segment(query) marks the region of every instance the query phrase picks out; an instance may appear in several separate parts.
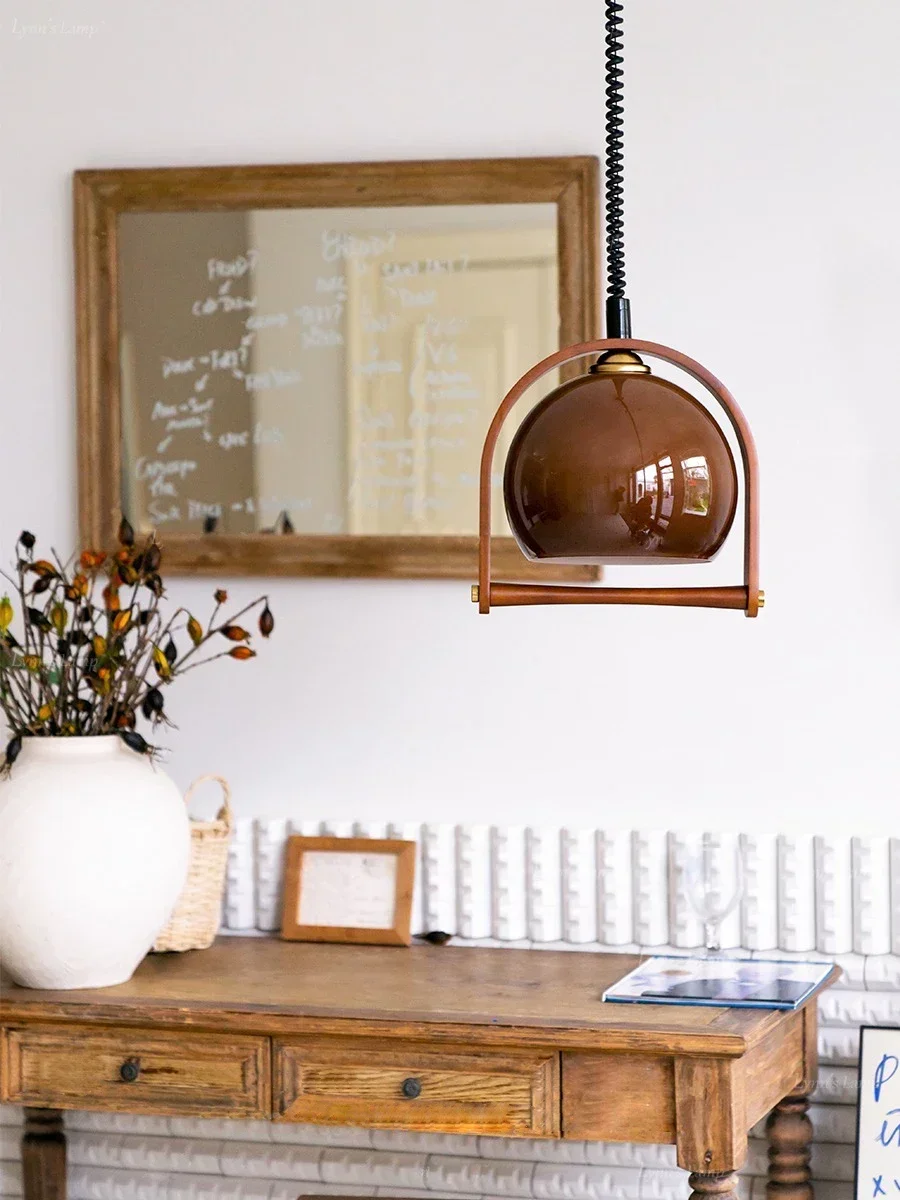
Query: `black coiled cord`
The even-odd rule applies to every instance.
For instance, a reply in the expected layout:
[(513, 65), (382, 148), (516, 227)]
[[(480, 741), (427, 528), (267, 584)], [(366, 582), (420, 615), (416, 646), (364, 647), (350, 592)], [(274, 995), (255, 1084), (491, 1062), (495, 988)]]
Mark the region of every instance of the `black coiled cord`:
[(625, 295), (624, 212), (623, 197), (623, 112), (623, 65), (622, 14), (624, 6), (620, 0), (606, 0), (606, 74), (606, 126), (605, 197), (607, 261), (607, 336), (612, 337), (630, 337), (630, 311)]

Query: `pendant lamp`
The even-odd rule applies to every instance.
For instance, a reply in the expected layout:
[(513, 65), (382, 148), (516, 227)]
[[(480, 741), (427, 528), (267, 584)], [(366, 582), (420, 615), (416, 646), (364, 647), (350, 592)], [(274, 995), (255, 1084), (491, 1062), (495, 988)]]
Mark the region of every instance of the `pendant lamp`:
[[(765, 601), (758, 582), (758, 468), (753, 438), (744, 417), (726, 387), (700, 364), (673, 348), (632, 339), (630, 305), (626, 298), (623, 227), (622, 2), (606, 0), (606, 135), (605, 190), (607, 262), (606, 338), (566, 347), (533, 366), (507, 393), (493, 418), (482, 452), (479, 497), (479, 581), (471, 593), (482, 614), (496, 606), (570, 603), (635, 604), (738, 609), (754, 618)], [(744, 582), (735, 586), (623, 588), (510, 583), (491, 580), (491, 496), (494, 453), (502, 425), (526, 390), (548, 373), (589, 355), (597, 357), (586, 373), (559, 385), (527, 414), (512, 440), (503, 472), (503, 493), (510, 529), (524, 555), (530, 560), (555, 564), (644, 563), (705, 563), (714, 558), (730, 532), (738, 507), (739, 476), (729, 442), (701, 398), (653, 372), (647, 359), (675, 366), (721, 407), (735, 432), (743, 474)]]

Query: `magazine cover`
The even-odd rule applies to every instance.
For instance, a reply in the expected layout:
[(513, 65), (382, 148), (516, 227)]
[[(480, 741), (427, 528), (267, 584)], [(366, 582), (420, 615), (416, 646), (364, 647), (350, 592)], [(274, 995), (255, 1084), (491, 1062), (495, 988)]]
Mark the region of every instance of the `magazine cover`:
[(817, 962), (656, 956), (648, 959), (603, 993), (602, 1000), (614, 1002), (658, 1003), (767, 1008), (791, 1010), (797, 1008), (829, 975), (833, 966), (826, 962)]

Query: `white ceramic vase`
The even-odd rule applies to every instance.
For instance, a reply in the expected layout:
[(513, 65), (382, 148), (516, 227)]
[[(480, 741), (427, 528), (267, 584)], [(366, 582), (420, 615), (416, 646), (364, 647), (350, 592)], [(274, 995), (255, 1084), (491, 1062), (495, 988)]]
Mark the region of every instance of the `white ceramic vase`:
[(184, 800), (175, 784), (146, 758), (128, 749), (118, 736), (26, 739), (8, 778), (0, 781), (0, 962), (14, 981), (30, 988), (65, 989), (106, 986), (127, 981), (170, 916), (185, 882), (190, 852), (190, 828)]

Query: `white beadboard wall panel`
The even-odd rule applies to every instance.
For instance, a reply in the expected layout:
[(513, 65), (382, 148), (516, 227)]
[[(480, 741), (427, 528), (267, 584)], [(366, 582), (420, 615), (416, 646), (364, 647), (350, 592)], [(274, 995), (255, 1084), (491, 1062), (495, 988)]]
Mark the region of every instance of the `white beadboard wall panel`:
[(490, 827), (484, 825), (459, 825), (455, 831), (456, 862), (455, 869), (457, 915), (455, 928), (459, 935), (467, 939), (482, 939), (492, 936), (491, 855)]
[(327, 1147), (370, 1148), (374, 1143), (374, 1130), (352, 1127), (319, 1126), (304, 1124), (261, 1122), (269, 1132), (268, 1140), (278, 1143), (291, 1143)]
[(488, 1193), (499, 1196), (530, 1198), (533, 1194), (533, 1178), (536, 1168), (535, 1162), (510, 1159), (475, 1159), (454, 1155), (432, 1155), (427, 1158), (426, 1181), (428, 1188), (467, 1195)]
[(849, 1029), (841, 1027), (825, 1027), (820, 1028), (818, 1037), (820, 1062), (834, 1065), (851, 1066), (858, 1063), (859, 1053), (859, 1034), (858, 1029)]
[(0, 1159), (0, 1196), (7, 1197), (19, 1197), (23, 1195), (21, 1162), (10, 1159)]
[(815, 916), (815, 879), (812, 837), (781, 835), (777, 841), (777, 876), (778, 946), (784, 950), (806, 953), (816, 948)]
[[(641, 1174), (639, 1194), (642, 1200), (683, 1200), (686, 1195), (685, 1177), (684, 1173), (676, 1170), (663, 1170), (659, 1171), (646, 1171)], [(751, 1181), (740, 1180), (738, 1188), (738, 1200), (750, 1200)]]
[(836, 983), (832, 985), (832, 989), (849, 990), (867, 990), (866, 973), (866, 964), (870, 961), (867, 957), (851, 953), (842, 955), (834, 955), (834, 963), (841, 969), (841, 974)]
[(449, 1134), (426, 1132), (417, 1132), (397, 1130), (373, 1130), (372, 1135), (372, 1145), (378, 1150), (411, 1152), (432, 1155), (449, 1155), (456, 1154), (471, 1157), (480, 1157), (479, 1138), (474, 1135)]
[(809, 1113), (819, 1141), (853, 1147), (856, 1139), (856, 1107), (849, 1103), (835, 1104), (813, 1103), (810, 1107)]
[(355, 838), (378, 839), (389, 837), (387, 822), (359, 821), (352, 822), (352, 831), (351, 836)]
[(831, 1105), (846, 1106), (855, 1112), (858, 1089), (858, 1070), (854, 1067), (820, 1065), (816, 1087), (812, 1097), (815, 1104), (821, 1106)]
[[(526, 908), (527, 938), (538, 943), (551, 943), (562, 940), (562, 915), (560, 838), (557, 830), (540, 827), (528, 827), (525, 834)], [(627, 900), (630, 905), (630, 889)]]
[(768, 951), (779, 947), (779, 936), (777, 893), (777, 840), (775, 836), (742, 834), (740, 838), (744, 863), (744, 886), (740, 909), (741, 935), (742, 946), (749, 950)]
[(669, 906), (668, 838), (666, 833), (655, 831), (632, 831), (632, 892), (634, 941), (643, 946), (663, 946), (669, 941), (668, 924)]
[(597, 939), (599, 943), (610, 946), (622, 946), (633, 942), (632, 867), (631, 842), (630, 832), (623, 830), (597, 830), (595, 840), (597, 907)]
[(168, 1123), (170, 1133), (178, 1137), (191, 1138), (218, 1138), (224, 1141), (235, 1138), (245, 1141), (270, 1141), (276, 1128), (267, 1121), (244, 1120), (239, 1123), (240, 1134), (235, 1132), (236, 1126), (234, 1121), (226, 1119), (174, 1118), (155, 1118), (149, 1117), (133, 1118), (119, 1114), (89, 1113), (75, 1113), (66, 1116), (66, 1127), (87, 1130), (103, 1127), (99, 1123), (112, 1117), (120, 1123), (115, 1126), (116, 1131), (127, 1132), (127, 1123), (136, 1120), (141, 1122), (140, 1131), (147, 1134), (156, 1132), (157, 1136), (163, 1131), (148, 1130), (144, 1123), (151, 1120), (162, 1125)]
[(525, 832), (524, 827), (504, 826), (492, 826), (490, 832), (490, 855), (491, 877), (490, 898), (491, 920), (491, 936), (501, 942), (517, 942), (527, 939)]
[(252, 929), (256, 924), (255, 882), (254, 867), (254, 821), (249, 818), (240, 818), (235, 823), (229, 847), (226, 871), (226, 885), (223, 909), (223, 923), (227, 928), (238, 931)]
[(589, 1164), (611, 1166), (636, 1167), (644, 1168), (653, 1172), (676, 1169), (676, 1150), (675, 1146), (601, 1142), (575, 1143), (584, 1148), (586, 1160)]
[(420, 858), (422, 872), (423, 906), (425, 931), (444, 931), (452, 934), (457, 933), (457, 865), (454, 827), (449, 825), (427, 824), (422, 827), (422, 852)]
[(288, 821), (286, 833), (290, 836), (317, 837), (326, 835), (326, 823), (319, 820), (307, 819), (293, 819)]
[(422, 854), (423, 850), (421, 831), (421, 827), (412, 822), (400, 823), (386, 823), (384, 836), (389, 838), (417, 842), (417, 863), (414, 881), (411, 917), (411, 932), (416, 935), (426, 930), (423, 906), (423, 890), (422, 886), (423, 872)]
[(583, 829), (561, 829), (560, 834), (560, 848), (562, 907), (562, 938), (572, 944), (592, 943), (597, 940), (596, 885), (596, 861), (595, 832)]
[(586, 1151), (587, 1143), (582, 1142), (547, 1139), (538, 1139), (518, 1138), (512, 1139), (492, 1137), (479, 1137), (478, 1151), (483, 1157), (566, 1163), (583, 1163), (587, 1161)]
[(854, 949), (851, 865), (851, 848), (849, 839), (814, 837), (816, 950), (829, 954), (847, 953)]
[(819, 1001), (820, 1022), (824, 1027), (833, 1026), (845, 1027), (866, 1024), (892, 1026), (900, 1025), (900, 992), (858, 992), (829, 990), (823, 994)]
[(889, 953), (891, 949), (891, 892), (889, 845), (888, 839), (865, 838), (853, 837), (852, 842), (853, 945), (853, 951), (863, 955), (876, 955)]
[(256, 906), (256, 925), (262, 931), (273, 931), (281, 928), (281, 903), (284, 869), (284, 851), (288, 830), (288, 822), (284, 819), (256, 820), (255, 826)]
[[(721, 834), (714, 832), (588, 830), (572, 828), (354, 822), (287, 821), (280, 819), (243, 823), (230, 857), (223, 930), (271, 932), (279, 927), (285, 841), (289, 833), (400, 837), (417, 842), (417, 870), (413, 909), (413, 932), (439, 929), (479, 943), (560, 943), (583, 946), (691, 949), (703, 945), (703, 928), (690, 902), (684, 875), (686, 860), (704, 841), (714, 848), (711, 886), (727, 897), (734, 889), (735, 848), (740, 845), (745, 883), (740, 905), (722, 921), (722, 946), (751, 953), (818, 954), (852, 966), (881, 957), (881, 987), (896, 987), (894, 947), (900, 902), (900, 840)], [(866, 986), (847, 973), (839, 986)], [(255, 899), (255, 921), (248, 923), (252, 895)], [(880, 969), (873, 965), (872, 986)]]
[(324, 1179), (319, 1166), (326, 1150), (319, 1145), (274, 1145), (257, 1141), (222, 1142), (220, 1171), (225, 1175), (259, 1179), (272, 1178), (306, 1181), (319, 1181)]
[(691, 857), (697, 853), (702, 842), (702, 834), (669, 832), (667, 836), (668, 844), (668, 918), (669, 940), (674, 947), (683, 948), (695, 947), (703, 943), (703, 926), (693, 907), (688, 880), (687, 871)]
[(332, 837), (354, 837), (354, 832), (355, 822), (348, 820), (340, 820), (326, 819), (321, 822), (321, 835)]
[(889, 844), (890, 897), (891, 903), (891, 954), (900, 955), (900, 838), (891, 838)]
[(743, 871), (742, 846), (739, 835), (707, 832), (703, 835), (702, 844), (706, 846), (709, 859), (709, 888), (716, 898), (717, 911), (724, 913), (719, 930), (721, 945), (726, 950), (742, 947), (740, 906), (743, 890)]
[(885, 990), (889, 991), (900, 990), (900, 955), (892, 953), (891, 955), (875, 956), (868, 957), (862, 960), (865, 964), (864, 985), (865, 990)]
[(580, 1165), (560, 1165), (540, 1163), (535, 1167), (532, 1181), (533, 1195), (537, 1200), (605, 1200), (612, 1197), (624, 1200), (639, 1200), (641, 1172), (630, 1168), (607, 1167)]
[(355, 1186), (426, 1188), (426, 1168), (430, 1157), (426, 1154), (339, 1148), (331, 1148), (322, 1151), (320, 1165), (320, 1178), (327, 1183)]

